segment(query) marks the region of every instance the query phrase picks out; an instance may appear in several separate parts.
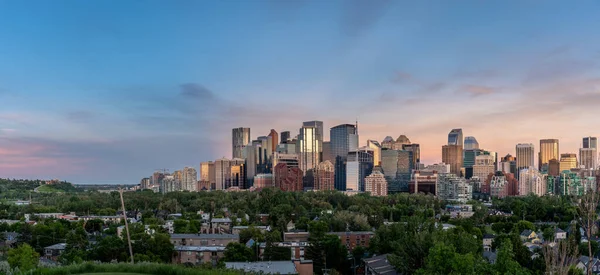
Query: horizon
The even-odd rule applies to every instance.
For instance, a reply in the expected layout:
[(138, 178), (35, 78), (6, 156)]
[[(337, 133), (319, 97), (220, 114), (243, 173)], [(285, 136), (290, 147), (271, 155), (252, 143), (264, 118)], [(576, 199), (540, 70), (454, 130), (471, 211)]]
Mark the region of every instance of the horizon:
[(514, 156), (517, 143), (533, 143), (536, 163), (540, 139), (558, 138), (561, 153), (578, 153), (583, 136), (599, 137), (594, 109), (600, 102), (600, 22), (595, 11), (600, 10), (600, 2), (569, 3), (564, 1), (526, 2), (433, 1), (407, 4), (393, 1), (194, 1), (106, 1), (88, 2), (60, 1), (0, 1), (0, 10), (0, 126), (0, 178), (59, 179), (78, 184), (135, 184), (158, 169), (178, 170), (188, 166), (198, 169), (200, 162), (231, 156), (231, 128), (251, 127), (251, 139), (268, 134), (270, 129), (290, 131), (293, 138), (304, 121), (324, 121), (324, 140), (329, 140), (329, 128), (358, 120), (360, 147), (369, 139), (381, 141), (387, 136), (407, 135), (411, 142), (420, 144), (422, 164), (441, 163), (441, 150), (451, 129), (462, 128), (464, 137), (475, 136), (481, 149)]

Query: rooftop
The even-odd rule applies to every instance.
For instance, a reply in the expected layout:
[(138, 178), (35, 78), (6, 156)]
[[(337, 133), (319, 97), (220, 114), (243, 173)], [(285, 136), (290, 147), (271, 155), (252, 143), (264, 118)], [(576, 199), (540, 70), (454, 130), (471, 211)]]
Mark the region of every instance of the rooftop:
[(174, 250), (177, 251), (186, 251), (205, 252), (220, 252), (225, 251), (225, 247), (221, 246), (174, 246)]
[(231, 234), (171, 234), (171, 239), (239, 239), (239, 235)]
[(250, 272), (266, 274), (296, 274), (298, 273), (293, 262), (291, 261), (272, 261), (270, 262), (253, 262), (249, 263), (245, 262), (225, 262), (226, 268), (231, 269), (241, 270), (246, 272)]
[(66, 243), (59, 243), (57, 244), (52, 245), (50, 246), (44, 248), (46, 249), (50, 249), (61, 250), (65, 250), (67, 245)]

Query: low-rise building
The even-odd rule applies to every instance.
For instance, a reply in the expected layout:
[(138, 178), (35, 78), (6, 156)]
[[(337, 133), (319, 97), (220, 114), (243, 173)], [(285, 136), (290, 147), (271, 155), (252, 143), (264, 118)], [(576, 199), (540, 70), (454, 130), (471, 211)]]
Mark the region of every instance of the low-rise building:
[(206, 263), (210, 263), (214, 266), (216, 266), (219, 260), (224, 257), (225, 247), (223, 246), (186, 246), (178, 245), (174, 247), (174, 254), (172, 262), (175, 264), (186, 264), (188, 263), (196, 265), (200, 265)]
[(308, 242), (309, 234), (308, 232), (302, 231), (294, 231), (290, 232), (284, 232), (283, 241), (286, 242)]
[(346, 246), (349, 251), (353, 251), (356, 247), (360, 246), (365, 248), (369, 246), (370, 239), (374, 237), (375, 233), (370, 231), (353, 231), (349, 232), (334, 232), (326, 233), (332, 235), (336, 235), (340, 238), (342, 245)]
[(493, 234), (484, 234), (483, 237), (483, 245), (484, 251), (491, 251), (492, 249), (492, 244), (495, 237)]
[(239, 242), (239, 235), (229, 234), (171, 234), (170, 238), (173, 245), (178, 246), (227, 246), (227, 244), (234, 242)]
[[(309, 242), (276, 242), (271, 244), (275, 247), (284, 248), (288, 248), (290, 249), (291, 257), (292, 260), (305, 260), (304, 255), (305, 257), (305, 252), (306, 248), (310, 245)], [(266, 248), (266, 243), (260, 243), (259, 248), (259, 257), (264, 260), (268, 260), (270, 259), (265, 259), (263, 258), (264, 252)]]
[(365, 275), (396, 275), (398, 274), (387, 258), (389, 254), (383, 254), (375, 257), (363, 259), (365, 267)]
[(44, 258), (47, 259), (54, 261), (57, 261), (59, 257), (63, 254), (66, 248), (67, 244), (65, 243), (59, 243), (44, 248)]
[(270, 226), (236, 226), (232, 227), (232, 234), (237, 235), (239, 235), (242, 230), (246, 230), (250, 228), (254, 228), (260, 230), (260, 232), (264, 234), (264, 233), (269, 231), (271, 230)]

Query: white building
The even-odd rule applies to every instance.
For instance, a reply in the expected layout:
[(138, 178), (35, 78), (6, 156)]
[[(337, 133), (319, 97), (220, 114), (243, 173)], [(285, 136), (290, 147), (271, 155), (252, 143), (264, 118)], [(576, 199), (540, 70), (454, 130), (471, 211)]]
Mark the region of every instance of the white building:
[(544, 176), (536, 169), (531, 166), (526, 169), (522, 169), (519, 174), (519, 196), (526, 196), (532, 193), (538, 196), (542, 196), (547, 193), (547, 189), (546, 184), (544, 180)]
[(190, 167), (186, 167), (183, 169), (182, 176), (181, 188), (182, 190), (191, 191), (197, 191), (197, 180), (198, 182), (197, 176), (197, 172), (195, 168)]
[(458, 201), (462, 202), (466, 202), (472, 198), (472, 194), (473, 190), (471, 185), (467, 184), (466, 179), (457, 176), (453, 174), (439, 174), (438, 177), (437, 196), (442, 200)]
[(475, 156), (475, 163), (473, 166), (473, 177), (478, 177), (483, 180), (487, 179), (487, 178), (489, 174), (493, 174), (495, 171), (495, 166), (494, 164), (495, 160), (494, 156), (490, 155), (477, 155), (479, 156)]

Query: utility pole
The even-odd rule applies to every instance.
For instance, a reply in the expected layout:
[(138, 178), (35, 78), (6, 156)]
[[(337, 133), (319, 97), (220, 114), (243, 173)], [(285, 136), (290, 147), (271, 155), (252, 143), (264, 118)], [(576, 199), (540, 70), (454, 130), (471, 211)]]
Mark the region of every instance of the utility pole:
[(131, 258), (131, 264), (134, 264), (134, 259), (132, 247), (131, 243), (130, 234), (128, 226), (127, 216), (124, 203), (123, 194), (123, 189), (121, 188), (119, 188), (119, 192), (121, 201), (123, 217), (124, 217), (125, 225), (127, 236), (128, 243), (130, 256)]

